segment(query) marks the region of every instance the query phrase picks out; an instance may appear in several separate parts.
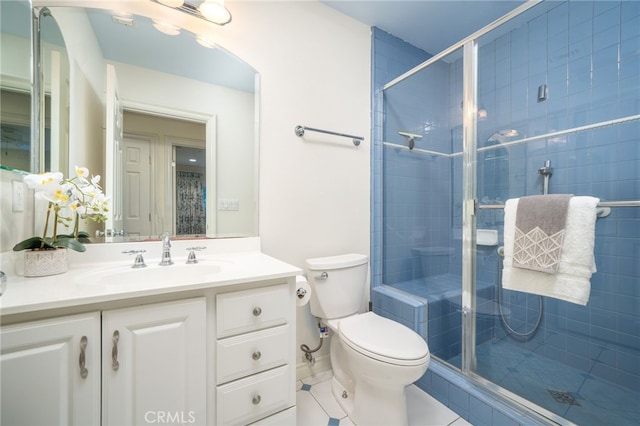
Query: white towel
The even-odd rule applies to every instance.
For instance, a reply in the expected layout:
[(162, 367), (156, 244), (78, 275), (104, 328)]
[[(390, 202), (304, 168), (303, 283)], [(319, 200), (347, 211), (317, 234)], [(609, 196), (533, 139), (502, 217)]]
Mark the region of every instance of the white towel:
[(596, 207), (600, 199), (586, 196), (573, 196), (570, 201), (566, 220), (566, 234), (564, 239), (558, 272), (554, 274), (550, 274), (513, 267), (513, 256), (515, 232), (515, 227), (518, 199), (508, 199), (505, 205), (504, 240), (504, 255), (502, 283), (503, 288), (541, 295), (564, 300), (586, 306), (590, 295), (590, 280), (592, 273), (596, 271), (594, 254), (595, 236), (594, 232), (597, 214)]

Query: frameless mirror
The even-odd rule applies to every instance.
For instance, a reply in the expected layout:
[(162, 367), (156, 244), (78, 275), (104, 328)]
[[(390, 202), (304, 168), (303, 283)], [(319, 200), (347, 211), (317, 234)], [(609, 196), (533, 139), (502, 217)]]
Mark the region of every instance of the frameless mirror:
[[(257, 97), (258, 75), (249, 65), (228, 52), (203, 41), (207, 26), (190, 26), (190, 20), (198, 20), (153, 2), (120, 3), (117, 12), (108, 8), (107, 3), (84, 2), (98, 8), (56, 6), (47, 8), (60, 27), (70, 63), (68, 148), (67, 165), (72, 171), (75, 165), (88, 167), (94, 174), (101, 174), (105, 192), (112, 195), (112, 216), (107, 226), (106, 241), (123, 241), (156, 238), (164, 232), (182, 236), (233, 237), (258, 235), (257, 198)], [(156, 16), (159, 12), (174, 19), (160, 26)], [(34, 6), (41, 7), (47, 2), (34, 0)], [(189, 164), (189, 160), (198, 158), (201, 164)], [(124, 5), (132, 10), (121, 10)]]
[(0, 153), (0, 167), (27, 171), (31, 170), (30, 140), (31, 136), (31, 8), (28, 0), (0, 1)]

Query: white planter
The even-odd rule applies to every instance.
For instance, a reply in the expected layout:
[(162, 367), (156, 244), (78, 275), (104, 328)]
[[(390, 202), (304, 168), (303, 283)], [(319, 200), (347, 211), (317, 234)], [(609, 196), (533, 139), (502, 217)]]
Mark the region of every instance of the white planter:
[(64, 273), (68, 270), (67, 257), (67, 248), (57, 248), (59, 249), (36, 250), (24, 250), (24, 277), (38, 277), (54, 275)]

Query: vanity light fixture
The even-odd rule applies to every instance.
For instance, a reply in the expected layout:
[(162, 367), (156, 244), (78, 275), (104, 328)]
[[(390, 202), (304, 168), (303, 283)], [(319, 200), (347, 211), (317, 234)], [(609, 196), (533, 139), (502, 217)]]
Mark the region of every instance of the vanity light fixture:
[(177, 9), (181, 11), (221, 26), (231, 22), (232, 18), (231, 14), (225, 6), (224, 0), (151, 0), (160, 4)]
[(135, 21), (132, 17), (128, 16), (118, 15), (112, 15), (112, 20), (117, 23), (124, 25), (128, 27), (134, 27), (135, 25)]
[(231, 20), (231, 15), (227, 8), (225, 7), (224, 0), (206, 0), (198, 6), (198, 9), (203, 16), (208, 20), (219, 25), (223, 25), (229, 23)]
[(159, 31), (167, 35), (171, 35), (172, 36), (180, 34), (180, 28), (174, 25), (165, 22), (154, 20), (153, 21), (153, 26)]

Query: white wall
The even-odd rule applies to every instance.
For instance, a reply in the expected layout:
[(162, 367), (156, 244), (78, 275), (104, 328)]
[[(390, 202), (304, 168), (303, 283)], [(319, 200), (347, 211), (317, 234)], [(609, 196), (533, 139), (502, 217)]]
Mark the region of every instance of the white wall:
[[(218, 43), (245, 60), (261, 73), (260, 146), (260, 234), (263, 252), (302, 268), (306, 258), (353, 252), (369, 254), (370, 220), (370, 28), (315, 1), (281, 2), (270, 1), (250, 2), (228, 1), (227, 5), (233, 15), (233, 22), (218, 31)], [(298, 347), (302, 342), (314, 347), (318, 340), (315, 324), (307, 306), (298, 310)], [(357, 149), (350, 140), (308, 132), (303, 140), (293, 134), (296, 124), (363, 136), (367, 139)], [(325, 344), (319, 354), (326, 354), (328, 348)]]

